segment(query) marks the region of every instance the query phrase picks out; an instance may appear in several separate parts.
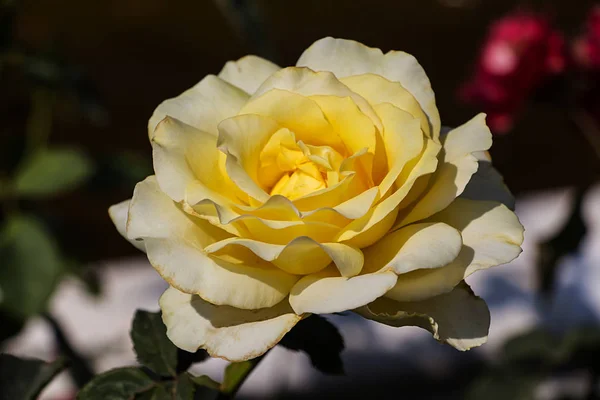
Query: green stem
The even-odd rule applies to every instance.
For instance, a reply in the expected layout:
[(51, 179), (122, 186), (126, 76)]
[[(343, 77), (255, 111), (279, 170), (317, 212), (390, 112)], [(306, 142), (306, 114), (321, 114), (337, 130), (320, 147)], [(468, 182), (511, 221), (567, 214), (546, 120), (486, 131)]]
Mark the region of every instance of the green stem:
[(226, 369), (224, 378), (220, 388), (221, 392), (217, 398), (217, 400), (226, 400), (233, 399), (245, 381), (260, 362), (268, 353), (251, 360), (237, 363), (231, 363)]

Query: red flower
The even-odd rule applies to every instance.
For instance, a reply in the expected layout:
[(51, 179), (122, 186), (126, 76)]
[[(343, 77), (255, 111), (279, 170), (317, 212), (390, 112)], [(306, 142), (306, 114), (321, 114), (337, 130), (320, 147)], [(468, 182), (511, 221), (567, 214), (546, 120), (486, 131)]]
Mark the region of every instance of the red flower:
[(521, 12), (509, 15), (495, 22), (491, 27), (479, 58), (474, 76), (460, 90), (461, 97), (467, 102), (479, 107), (488, 114), (488, 124), (494, 133), (504, 133), (511, 128), (516, 114), (522, 109), (528, 98), (548, 77), (561, 73), (565, 69), (566, 59), (564, 53), (564, 40), (561, 33), (552, 28), (547, 18), (541, 15)]
[(576, 64), (584, 69), (595, 70), (600, 70), (600, 6), (596, 6), (590, 10), (586, 25), (586, 32), (581, 36), (575, 40), (573, 48), (573, 57)]

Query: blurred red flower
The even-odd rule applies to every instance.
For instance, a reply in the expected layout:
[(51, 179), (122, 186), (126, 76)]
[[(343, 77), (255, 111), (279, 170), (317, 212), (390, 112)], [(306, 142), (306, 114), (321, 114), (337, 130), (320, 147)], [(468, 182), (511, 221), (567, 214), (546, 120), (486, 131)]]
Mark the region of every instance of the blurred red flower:
[(505, 133), (511, 128), (515, 117), (523, 107), (529, 97), (548, 77), (557, 75), (564, 71), (566, 62), (564, 47), (564, 39), (561, 33), (552, 27), (549, 20), (544, 15), (522, 12), (518, 12), (509, 15), (493, 23), (481, 51), (474, 74), (460, 90), (460, 95), (463, 100), (480, 108), (488, 114), (488, 124), (495, 134)]
[(586, 25), (586, 32), (575, 40), (573, 47), (573, 57), (576, 64), (585, 69), (596, 70), (600, 70), (600, 6), (595, 6), (590, 10)]

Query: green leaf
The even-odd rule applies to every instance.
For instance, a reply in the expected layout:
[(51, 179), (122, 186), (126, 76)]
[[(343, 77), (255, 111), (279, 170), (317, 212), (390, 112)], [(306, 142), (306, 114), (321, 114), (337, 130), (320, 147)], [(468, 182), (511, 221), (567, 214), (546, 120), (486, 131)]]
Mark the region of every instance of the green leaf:
[(22, 165), (18, 168), (14, 182), (14, 190), (17, 195), (29, 197), (46, 196), (56, 195), (65, 192), (74, 188), (86, 181), (93, 171), (93, 166), (91, 160), (83, 153), (75, 149), (57, 147), (38, 151), (24, 161)]
[(0, 398), (5, 399), (35, 400), (46, 385), (59, 373), (66, 367), (66, 362), (62, 358), (52, 363), (47, 363), (43, 361), (35, 359), (23, 359), (7, 354), (0, 354)]
[(135, 315), (130, 333), (138, 361), (162, 376), (177, 376), (177, 349), (168, 338), (166, 335), (166, 328), (159, 312), (154, 313), (146, 311), (138, 310)]
[(221, 391), (231, 395), (235, 394), (246, 378), (262, 358), (262, 356), (251, 360), (240, 362), (231, 363), (226, 367), (222, 385), (221, 386)]
[(284, 347), (296, 351), (304, 351), (310, 358), (311, 362), (316, 369), (325, 374), (338, 375), (344, 374), (343, 363), (341, 357), (341, 353), (344, 348), (344, 341), (337, 328), (326, 319), (317, 315), (313, 315), (302, 320), (289, 332), (284, 337), (279, 344)]
[(64, 270), (56, 243), (41, 223), (32, 216), (21, 215), (12, 217), (8, 219), (0, 234), (0, 258), (2, 262), (2, 268), (0, 268), (0, 307), (5, 311), (19, 317), (28, 317), (44, 311), (49, 297), (52, 293)]
[(194, 384), (198, 386), (202, 386), (213, 389), (218, 390), (219, 390), (221, 385), (208, 376), (207, 375), (197, 376), (192, 376), (190, 375), (189, 377)]
[(129, 400), (135, 398), (137, 399), (136, 395), (140, 395), (153, 390), (156, 384), (150, 377), (139, 368), (131, 367), (126, 367), (112, 370), (97, 376), (80, 391), (77, 396), (77, 400)]

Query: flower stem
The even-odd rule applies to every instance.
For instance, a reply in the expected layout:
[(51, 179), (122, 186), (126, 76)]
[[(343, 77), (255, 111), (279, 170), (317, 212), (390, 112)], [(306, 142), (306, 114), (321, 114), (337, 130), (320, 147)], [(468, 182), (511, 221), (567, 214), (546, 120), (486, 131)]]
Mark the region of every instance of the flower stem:
[(258, 365), (263, 358), (265, 357), (267, 353), (266, 354), (250, 360), (237, 363), (232, 363), (228, 365), (225, 371), (225, 376), (222, 384), (221, 385), (221, 392), (217, 398), (217, 400), (224, 400), (233, 399), (245, 381), (251, 373)]

